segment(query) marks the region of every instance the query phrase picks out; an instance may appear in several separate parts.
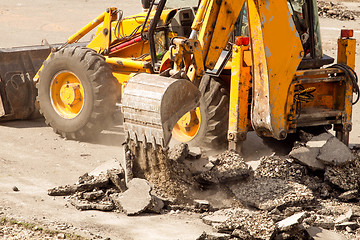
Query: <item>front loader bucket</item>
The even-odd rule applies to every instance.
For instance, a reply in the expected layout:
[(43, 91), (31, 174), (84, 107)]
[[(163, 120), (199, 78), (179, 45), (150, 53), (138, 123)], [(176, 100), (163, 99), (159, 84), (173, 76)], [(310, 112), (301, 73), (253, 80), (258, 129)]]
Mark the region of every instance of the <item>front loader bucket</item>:
[(174, 126), (181, 117), (187, 112), (197, 107), (200, 99), (200, 93), (196, 86), (189, 81), (184, 79), (177, 79), (142, 73), (131, 78), (125, 87), (122, 100), (122, 105), (124, 116), (124, 126), (129, 138), (137, 142), (150, 143), (166, 147), (171, 139), (171, 133)]
[(35, 107), (36, 89), (33, 82), (33, 78), (42, 65), (44, 60), (49, 56), (52, 46), (42, 46), (34, 46), (10, 48), (6, 48), (0, 49), (0, 120), (5, 120), (24, 119), (29, 118), (34, 111)]

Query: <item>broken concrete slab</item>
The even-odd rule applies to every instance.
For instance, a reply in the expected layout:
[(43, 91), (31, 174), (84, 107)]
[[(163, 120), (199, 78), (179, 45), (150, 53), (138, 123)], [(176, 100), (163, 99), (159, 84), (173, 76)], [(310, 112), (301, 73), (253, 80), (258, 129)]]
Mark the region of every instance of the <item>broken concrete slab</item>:
[(247, 234), (246, 239), (271, 239), (271, 237), (274, 233), (275, 229), (275, 225), (269, 213), (264, 211), (253, 211), (246, 209), (241, 208), (237, 208), (228, 212), (229, 219), (222, 223), (216, 226), (216, 229), (220, 232), (232, 232), (236, 229), (242, 230), (242, 234)]
[(101, 174), (97, 176), (90, 176), (86, 174), (85, 174), (87, 177), (82, 176), (83, 180), (80, 183), (71, 185), (59, 186), (48, 190), (48, 195), (53, 196), (64, 196), (71, 195), (77, 192), (90, 191), (109, 185), (109, 180), (107, 176), (107, 174)]
[(82, 198), (86, 200), (92, 201), (97, 199), (103, 196), (104, 196), (104, 192), (101, 190), (97, 190), (99, 191), (86, 192), (82, 193)]
[(125, 172), (123, 168), (122, 167), (118, 169), (113, 169), (107, 170), (107, 175), (110, 180), (120, 192), (122, 192), (126, 191), (127, 187), (126, 188), (125, 176)]
[(161, 213), (161, 212), (165, 205), (164, 201), (156, 196), (152, 195), (152, 197), (151, 204), (147, 207), (146, 211), (152, 212), (155, 213)]
[(359, 224), (356, 222), (342, 222), (344, 223), (336, 224), (335, 227), (337, 230), (343, 230), (347, 228), (351, 228), (349, 229), (354, 230), (358, 228), (359, 228)]
[(352, 209), (349, 209), (346, 213), (338, 217), (335, 221), (336, 224), (339, 224), (350, 221), (350, 220), (353, 215), (353, 213)]
[(199, 147), (189, 147), (187, 158), (192, 159), (199, 159), (201, 157), (202, 153), (201, 148)]
[(291, 157), (300, 163), (308, 167), (313, 170), (324, 170), (325, 166), (322, 162), (317, 159), (318, 154), (320, 153), (320, 149), (318, 148), (313, 148), (301, 146), (301, 147), (293, 149), (289, 154), (290, 158)]
[(133, 178), (128, 184), (128, 189), (124, 192), (120, 194), (114, 194), (110, 196), (117, 207), (124, 211), (125, 214), (130, 215), (135, 215), (145, 211), (152, 203), (152, 196), (150, 195), (151, 189), (149, 182), (143, 179)]
[(168, 152), (168, 159), (171, 160), (178, 162), (183, 162), (188, 155), (189, 153), (189, 149), (187, 144), (185, 143), (180, 143), (182, 144), (178, 144), (170, 148)]
[(281, 231), (287, 231), (294, 227), (299, 225), (305, 218), (307, 215), (307, 213), (306, 212), (302, 212), (293, 215), (281, 221), (276, 223), (275, 226)]
[(305, 230), (309, 233), (309, 235), (315, 240), (346, 240), (347, 238), (343, 235), (332, 231), (317, 227), (310, 227)]
[(316, 157), (325, 164), (328, 165), (332, 165), (339, 166), (343, 165), (347, 162), (352, 161), (353, 157), (351, 150), (343, 143), (335, 137), (331, 137), (333, 138), (329, 138), (325, 145), (320, 149), (320, 154)]
[(343, 193), (338, 196), (338, 199), (345, 202), (357, 199), (359, 196), (359, 191), (357, 190), (349, 190), (351, 191), (347, 191)]
[(205, 200), (200, 200), (196, 199), (194, 200), (195, 208), (201, 212), (206, 212), (210, 210), (211, 206), (209, 201)]
[(204, 172), (199, 175), (197, 181), (203, 184), (213, 184), (224, 183), (233, 181), (237, 181), (245, 179), (250, 176), (252, 172), (251, 168), (245, 163), (243, 159), (239, 154), (234, 151), (226, 151), (219, 155), (218, 154), (219, 163), (213, 167), (210, 171)]
[(306, 167), (294, 162), (290, 159), (288, 159), (274, 155), (269, 156), (265, 156), (260, 159), (260, 163), (254, 172), (254, 177), (264, 177), (277, 178), (297, 181), (301, 181), (304, 176), (306, 175), (307, 171)]
[(334, 137), (331, 133), (327, 132), (321, 134), (313, 136), (310, 140), (306, 142), (306, 146), (312, 148), (319, 148), (323, 147), (330, 138)]
[(69, 202), (78, 210), (84, 211), (87, 210), (93, 210), (108, 211), (112, 211), (115, 207), (113, 203), (108, 201), (99, 203), (90, 202), (86, 201), (72, 200)]
[(221, 210), (219, 210), (209, 214), (203, 217), (202, 216), (202, 221), (206, 224), (211, 225), (214, 227), (220, 224), (225, 222), (230, 218), (231, 214), (229, 214), (229, 211), (231, 210), (225, 209)]
[(224, 233), (210, 232), (212, 233), (207, 232), (203, 232), (196, 240), (229, 240), (231, 239), (231, 235), (229, 234)]
[(270, 211), (275, 208), (283, 208), (289, 206), (298, 206), (302, 204), (306, 204), (311, 203), (314, 199), (314, 197), (311, 190), (304, 185), (295, 182), (287, 181), (282, 179), (268, 178), (259, 178), (250, 181), (236, 184), (230, 187), (231, 190), (240, 201), (244, 204), (250, 206), (255, 207), (262, 210), (266, 210)]

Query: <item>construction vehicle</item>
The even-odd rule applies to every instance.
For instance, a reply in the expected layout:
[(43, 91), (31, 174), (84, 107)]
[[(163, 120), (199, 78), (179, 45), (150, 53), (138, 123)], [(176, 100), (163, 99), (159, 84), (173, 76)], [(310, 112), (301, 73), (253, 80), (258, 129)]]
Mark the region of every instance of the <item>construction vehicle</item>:
[[(170, 139), (172, 127), (178, 125), (183, 121), (190, 132), (192, 127), (205, 123), (208, 133), (214, 133), (212, 140), (226, 133), (230, 149), (239, 151), (248, 131), (253, 130), (261, 137), (270, 137), (281, 140), (305, 127), (320, 127), (333, 125), (337, 137), (347, 145), (351, 128), (352, 104), (356, 103), (359, 97), (359, 89), (355, 69), (355, 39), (351, 38), (354, 33), (350, 30), (342, 31), (338, 44), (338, 63), (330, 67), (323, 67), (335, 61), (322, 53), (321, 42), (316, 0), (290, 0), (286, 1), (270, 0), (226, 0), (220, 1), (202, 0), (196, 14), (192, 27), (190, 38), (174, 37), (169, 48), (169, 57), (174, 66), (158, 76), (139, 74), (130, 79), (123, 95), (124, 123), (129, 141), (142, 142), (145, 147), (149, 144), (166, 147)], [(186, 78), (199, 88), (200, 92), (193, 100), (199, 99), (200, 115), (195, 109), (188, 112), (185, 118), (178, 121), (177, 110), (159, 95), (154, 103), (148, 100), (152, 91), (166, 93), (165, 85), (169, 78)], [(229, 48), (228, 44), (234, 30), (241, 35), (232, 43), (232, 61), (227, 63), (227, 58), (220, 56)], [(230, 65), (231, 75), (228, 83), (224, 75), (213, 75), (215, 67)], [(219, 86), (230, 86), (228, 108), (224, 108), (225, 97)], [(193, 102), (188, 101), (188, 106), (182, 105), (181, 111), (193, 109)], [(147, 82), (164, 88), (160, 90), (147, 88)], [(174, 118), (163, 114), (171, 110), (174, 114)], [(138, 93), (138, 89), (146, 89), (147, 94)], [(244, 29), (250, 32), (248, 36), (242, 33)], [(353, 101), (353, 93), (357, 94), (357, 99)], [(228, 115), (228, 128), (223, 128), (227, 122)], [(159, 5), (157, 12), (163, 11)], [(215, 101), (217, 105), (208, 104)], [(235, 30), (236, 22), (240, 23)], [(245, 11), (241, 10), (245, 3)]]
[[(120, 9), (110, 8), (70, 37), (65, 44), (59, 44), (48, 46), (36, 46), (4, 49), (0, 49), (0, 82), (0, 120), (26, 119), (36, 115), (37, 109), (44, 115), (46, 123), (52, 127), (55, 132), (68, 139), (86, 139), (95, 135), (108, 126), (112, 120), (117, 103), (120, 103), (122, 90), (130, 77), (140, 72), (156, 73), (169, 64), (168, 62), (161, 64), (161, 60), (169, 46), (169, 37), (176, 35), (186, 36), (190, 34), (194, 13), (194, 8), (168, 8), (160, 12), (150, 11), (131, 16), (125, 17)], [(90, 42), (81, 42), (82, 38), (91, 31), (96, 29), (95, 36)], [(151, 4), (152, 9), (155, 4)]]
[[(345, 31), (339, 42), (338, 64), (329, 68), (323, 68), (335, 60), (322, 54), (316, 0), (299, 1), (209, 0), (191, 1), (190, 7), (168, 7), (171, 1), (161, 0), (157, 3), (143, 0), (143, 5), (149, 11), (123, 18), (121, 10), (110, 8), (68, 39), (66, 43), (58, 46), (24, 48), (16, 55), (14, 49), (0, 51), (1, 63), (6, 53), (18, 63), (0, 69), (1, 116), (4, 120), (30, 118), (37, 106), (49, 125), (60, 135), (69, 139), (83, 139), (98, 133), (109, 124), (117, 104), (120, 100), (124, 116), (124, 126), (128, 140), (166, 147), (172, 136), (180, 141), (216, 145), (226, 142), (228, 137), (229, 148), (240, 150), (241, 142), (245, 140), (247, 132), (253, 129), (260, 137), (272, 137), (279, 140), (303, 127), (333, 125), (338, 138), (347, 144), (351, 127), (351, 117), (353, 92), (358, 93), (357, 81), (354, 69), (355, 40), (351, 38), (351, 31)], [(86, 44), (78, 43), (84, 35), (98, 27), (93, 40)], [(19, 95), (28, 97), (18, 101)], [(33, 76), (37, 89), (32, 84)]]

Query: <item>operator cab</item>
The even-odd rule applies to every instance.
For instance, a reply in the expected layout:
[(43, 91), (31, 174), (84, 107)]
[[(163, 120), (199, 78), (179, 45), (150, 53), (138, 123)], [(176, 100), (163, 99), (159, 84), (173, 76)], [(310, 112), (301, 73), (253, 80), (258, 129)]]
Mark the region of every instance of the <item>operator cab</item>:
[(297, 30), (300, 36), (301, 40), (304, 50), (304, 56), (298, 68), (299, 69), (310, 69), (319, 68), (325, 65), (332, 64), (334, 61), (334, 59), (324, 54), (323, 54), (321, 42), (320, 28), (317, 8), (317, 4), (316, 0), (288, 0), (288, 5), (294, 22)]

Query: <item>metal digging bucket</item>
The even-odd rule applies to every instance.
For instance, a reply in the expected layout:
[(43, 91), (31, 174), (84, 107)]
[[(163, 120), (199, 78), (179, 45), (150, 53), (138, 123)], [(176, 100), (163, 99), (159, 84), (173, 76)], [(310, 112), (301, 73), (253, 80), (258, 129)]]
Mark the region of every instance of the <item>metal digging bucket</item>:
[(33, 79), (36, 73), (39, 69), (44, 61), (50, 53), (53, 46), (42, 46), (34, 46), (10, 48), (6, 48), (0, 49), (0, 120), (4, 120), (25, 119), (30, 117), (35, 108), (35, 99), (37, 94)]
[(188, 80), (182, 79), (177, 79), (142, 73), (131, 78), (125, 87), (122, 100), (122, 105), (124, 116), (124, 127), (128, 138), (136, 142), (151, 143), (154, 145), (159, 145), (163, 147), (167, 146), (171, 138), (171, 133), (174, 126), (181, 117), (187, 112), (197, 107), (200, 99), (200, 93), (196, 86)]

